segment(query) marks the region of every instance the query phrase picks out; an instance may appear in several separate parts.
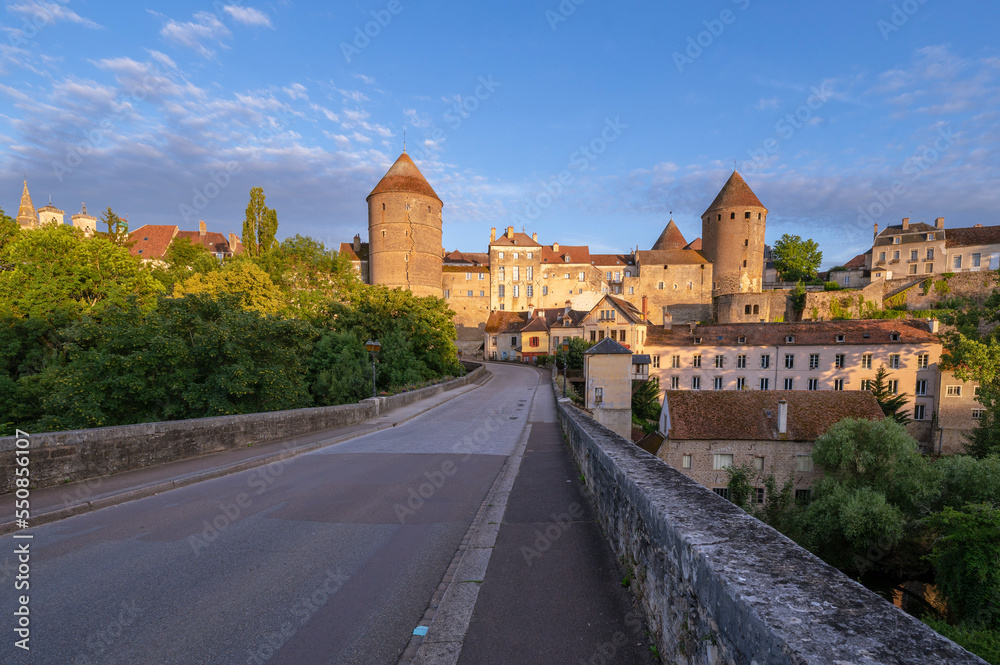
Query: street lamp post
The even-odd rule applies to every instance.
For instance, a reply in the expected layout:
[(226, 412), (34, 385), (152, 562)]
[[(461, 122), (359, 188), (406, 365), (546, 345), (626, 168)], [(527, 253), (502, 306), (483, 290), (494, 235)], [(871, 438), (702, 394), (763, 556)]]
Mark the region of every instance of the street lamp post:
[(372, 364), (372, 398), (376, 398), (376, 373), (375, 358), (381, 347), (381, 344), (376, 340), (369, 339), (365, 344), (366, 350), (370, 353)]
[(568, 340), (562, 343), (561, 347), (564, 353), (564, 371), (563, 394), (563, 398), (567, 397), (566, 396), (566, 385), (568, 378), (568, 354), (570, 346)]

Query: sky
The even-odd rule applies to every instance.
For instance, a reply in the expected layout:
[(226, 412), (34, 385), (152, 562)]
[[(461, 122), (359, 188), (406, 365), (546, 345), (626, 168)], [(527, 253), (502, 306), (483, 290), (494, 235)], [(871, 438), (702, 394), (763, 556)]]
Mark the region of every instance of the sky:
[(537, 232), (540, 243), (587, 244), (595, 254), (650, 248), (671, 216), (689, 241), (700, 236), (700, 216), (736, 167), (768, 209), (767, 243), (787, 233), (818, 241), (828, 268), (871, 247), (872, 227), (946, 217), (946, 227), (998, 224), (1000, 164), (1000, 8), (994, 0), (845, 0), (823, 3), (782, 0), (715, 0), (695, 3), (586, 0), (451, 2), (428, 0), (363, 0), (359, 2), (100, 2), (81, 0), (6, 0), (0, 23), (0, 208), (14, 216), (25, 176), (36, 207), (51, 202), (71, 216), (85, 202), (91, 215), (110, 206), (134, 228), (148, 223), (240, 233), (251, 187), (261, 186), (279, 221), (278, 236), (309, 235), (332, 247), (367, 232), (367, 196), (404, 146), (444, 202), (444, 249), (486, 252), (491, 227)]

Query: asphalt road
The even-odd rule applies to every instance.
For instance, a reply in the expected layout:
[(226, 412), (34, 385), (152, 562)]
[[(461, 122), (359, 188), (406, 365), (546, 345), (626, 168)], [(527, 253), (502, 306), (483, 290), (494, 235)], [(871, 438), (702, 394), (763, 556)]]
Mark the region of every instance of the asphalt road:
[[(31, 529), (30, 592), (14, 591), (13, 551), (23, 541), (0, 537), (0, 662), (43, 664), (301, 664), (396, 663), (500, 469), (523, 432), (540, 375), (521, 368), (492, 365), (495, 377), (485, 386), (393, 428), (273, 464)], [(30, 593), (30, 653), (14, 647), (17, 595)]]

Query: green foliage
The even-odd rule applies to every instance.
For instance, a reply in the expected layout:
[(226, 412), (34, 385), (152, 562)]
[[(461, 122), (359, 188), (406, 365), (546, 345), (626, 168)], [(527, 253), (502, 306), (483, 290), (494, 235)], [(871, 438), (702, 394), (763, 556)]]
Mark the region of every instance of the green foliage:
[[(975, 331), (970, 331), (971, 337), (961, 332), (950, 333), (944, 336), (945, 350), (941, 368), (953, 371), (958, 378), (964, 381), (979, 381), (980, 387), (977, 399), (984, 407), (984, 413), (976, 427), (968, 436), (966, 452), (978, 458), (1000, 453), (1000, 328), (995, 328), (991, 334), (984, 338)], [(999, 289), (993, 295), (980, 315), (994, 321), (1000, 319), (993, 303), (994, 299), (1000, 300)]]
[(929, 626), (940, 634), (993, 665), (1000, 665), (1000, 629), (979, 629), (962, 626), (953, 626), (942, 620), (926, 616), (921, 619)]
[(794, 281), (807, 280), (815, 277), (818, 268), (822, 260), (822, 253), (818, 249), (817, 243), (811, 239), (803, 241), (800, 236), (785, 234), (775, 243), (773, 250), (775, 268), (785, 281)]
[(659, 381), (657, 377), (653, 377), (640, 383), (632, 392), (631, 405), (633, 416), (641, 420), (658, 420), (662, 406), (659, 399), (660, 389)]
[(125, 247), (131, 244), (128, 238), (129, 234), (128, 227), (128, 223), (120, 218), (109, 206), (100, 218), (107, 228), (107, 238), (113, 244), (120, 247)]
[(261, 187), (253, 187), (250, 192), (250, 199), (246, 211), (241, 240), (245, 251), (251, 257), (257, 257), (270, 250), (275, 243), (275, 237), (278, 226), (276, 211), (267, 207), (265, 203), (266, 197)]
[(204, 246), (184, 238), (175, 238), (170, 244), (162, 260), (165, 266), (156, 265), (153, 269), (153, 276), (170, 292), (177, 283), (183, 281), (194, 274), (201, 274), (215, 271), (219, 269), (220, 263)]
[(205, 294), (214, 298), (234, 296), (242, 309), (258, 312), (262, 314), (277, 314), (285, 308), (285, 302), (281, 292), (273, 283), (267, 273), (249, 261), (229, 262), (222, 270), (206, 273), (196, 273), (174, 287), (173, 297), (179, 298), (189, 294)]
[(936, 293), (943, 295), (949, 293), (951, 290), (946, 278), (934, 282), (934, 289)]
[(934, 282), (933, 278), (927, 278), (921, 283), (922, 293), (925, 297), (929, 292)]
[(364, 342), (349, 332), (324, 331), (315, 345), (309, 367), (309, 389), (318, 404), (327, 405), (355, 403), (371, 395), (371, 366), (368, 352), (364, 349)]
[[(730, 500), (752, 516), (782, 531), (788, 531), (798, 509), (793, 499), (794, 493), (794, 479), (788, 478), (780, 488), (773, 473), (765, 474), (748, 463), (727, 467), (725, 471), (729, 478), (727, 484), (730, 494)], [(756, 503), (756, 488), (762, 486), (765, 491), (763, 505)]]
[(911, 420), (903, 409), (907, 402), (907, 393), (892, 393), (888, 383), (888, 373), (884, 365), (880, 365), (870, 386), (871, 391), (886, 417), (904, 425)]
[(84, 238), (79, 230), (65, 225), (49, 225), (44, 228), (21, 234), (0, 252), (0, 260), (14, 265), (14, 270), (0, 271), (0, 315), (57, 320), (65, 314), (74, 317), (87, 313), (97, 312), (110, 305), (121, 306), (131, 300), (145, 307), (155, 307), (156, 296), (163, 291), (162, 285), (153, 278), (151, 271), (123, 247), (117, 246), (104, 237)]
[[(568, 353), (569, 365), (569, 370), (583, 370), (584, 366), (584, 352), (594, 345), (580, 337), (573, 337), (569, 339), (569, 349)], [(561, 344), (556, 355), (559, 368), (565, 367), (567, 354), (562, 349)]]
[(267, 273), (273, 283), (281, 292), (287, 311), (301, 317), (312, 319), (320, 317), (331, 301), (339, 299), (341, 295), (356, 288), (360, 282), (348, 259), (332, 250), (327, 250), (323, 244), (311, 238), (298, 235), (282, 241), (252, 261)]
[(909, 290), (909, 288), (887, 299), (885, 299), (883, 305), (885, 309), (889, 309), (901, 311), (906, 311), (908, 308), (907, 301)]
[(990, 503), (1000, 506), (1000, 456), (994, 454), (980, 459), (967, 455), (942, 456), (934, 465), (941, 475), (941, 495), (938, 506), (959, 508), (967, 504)]
[(796, 283), (791, 292), (790, 296), (793, 307), (795, 311), (800, 312), (804, 310), (807, 291), (805, 286), (801, 280)]
[(841, 286), (837, 282), (833, 281), (827, 281), (823, 283), (824, 291), (836, 291), (841, 290)]
[(15, 220), (4, 213), (0, 207), (0, 253), (2, 253), (3, 249), (16, 238), (20, 230), (19, 224)]
[(990, 504), (969, 504), (959, 511), (949, 507), (928, 519), (928, 524), (937, 534), (930, 557), (934, 565), (936, 582), (946, 595), (951, 611), (955, 617), (970, 627), (995, 629), (1000, 628), (1000, 529), (1000, 508)]

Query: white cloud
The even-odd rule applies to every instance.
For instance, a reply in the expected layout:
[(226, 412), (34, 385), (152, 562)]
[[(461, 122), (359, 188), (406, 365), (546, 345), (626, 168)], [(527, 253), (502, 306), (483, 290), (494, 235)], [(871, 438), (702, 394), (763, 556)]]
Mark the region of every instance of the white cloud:
[(11, 12), (22, 16), (36, 26), (63, 21), (75, 23), (94, 30), (103, 27), (94, 21), (82, 17), (62, 4), (37, 0), (29, 0), (18, 4), (8, 5), (7, 10)]
[(223, 48), (229, 48), (222, 40), (231, 36), (231, 32), (215, 15), (208, 12), (197, 12), (193, 17), (193, 21), (183, 22), (169, 19), (160, 31), (160, 35), (167, 40), (192, 49), (200, 55), (207, 58), (213, 57), (215, 51), (205, 43), (213, 43)]
[(260, 26), (274, 29), (270, 17), (265, 13), (257, 9), (236, 5), (226, 5), (222, 9), (236, 21), (247, 26)]
[(308, 99), (307, 88), (303, 85), (299, 83), (294, 83), (290, 86), (286, 87), (283, 89), (290, 98), (298, 100), (304, 100)]

